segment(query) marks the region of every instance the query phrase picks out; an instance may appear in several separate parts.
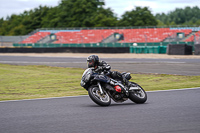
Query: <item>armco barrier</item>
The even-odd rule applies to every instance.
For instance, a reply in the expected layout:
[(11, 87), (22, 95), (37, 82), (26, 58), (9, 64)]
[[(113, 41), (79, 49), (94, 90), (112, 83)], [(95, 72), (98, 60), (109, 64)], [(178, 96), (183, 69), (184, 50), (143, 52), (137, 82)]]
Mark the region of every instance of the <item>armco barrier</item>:
[(166, 52), (167, 46), (131, 46), (130, 49), (130, 53), (137, 53), (138, 54), (143, 53), (147, 54), (148, 53), (161, 54), (165, 54)]

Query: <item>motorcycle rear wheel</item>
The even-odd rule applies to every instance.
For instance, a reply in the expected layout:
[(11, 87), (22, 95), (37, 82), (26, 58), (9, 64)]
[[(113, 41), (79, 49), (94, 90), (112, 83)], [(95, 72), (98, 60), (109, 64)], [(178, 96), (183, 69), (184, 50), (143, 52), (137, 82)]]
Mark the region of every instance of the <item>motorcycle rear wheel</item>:
[(134, 102), (138, 104), (140, 104), (145, 103), (147, 99), (147, 95), (145, 91), (141, 86), (137, 84), (132, 82), (132, 84), (135, 84), (133, 85), (138, 87), (138, 90), (134, 90), (129, 92), (129, 99)]
[(100, 87), (96, 86), (93, 85), (88, 88), (88, 93), (91, 99), (97, 104), (101, 106), (109, 106), (111, 103), (111, 99), (107, 93), (107, 92), (104, 91), (104, 92), (102, 95), (99, 88)]

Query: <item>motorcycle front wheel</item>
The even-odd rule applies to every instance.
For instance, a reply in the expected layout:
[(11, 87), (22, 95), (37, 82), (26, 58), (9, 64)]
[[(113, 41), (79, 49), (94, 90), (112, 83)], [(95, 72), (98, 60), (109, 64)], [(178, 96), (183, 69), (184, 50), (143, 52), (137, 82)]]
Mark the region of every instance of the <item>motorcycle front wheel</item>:
[(101, 106), (109, 106), (111, 103), (111, 99), (107, 93), (107, 92), (104, 91), (102, 95), (98, 86), (95, 86), (93, 85), (88, 88), (88, 93), (91, 99), (97, 104)]
[(137, 90), (133, 90), (129, 91), (129, 99), (134, 102), (138, 104), (140, 104), (145, 103), (147, 99), (147, 95), (144, 89), (139, 85), (133, 82), (131, 83), (139, 89)]

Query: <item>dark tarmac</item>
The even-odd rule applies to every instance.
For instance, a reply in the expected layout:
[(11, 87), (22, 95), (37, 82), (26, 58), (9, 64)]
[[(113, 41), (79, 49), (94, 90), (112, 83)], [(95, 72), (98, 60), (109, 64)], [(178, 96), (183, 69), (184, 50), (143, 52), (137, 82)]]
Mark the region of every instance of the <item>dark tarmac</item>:
[[(143, 58), (139, 59), (121, 58), (101, 58), (101, 60), (103, 60), (107, 62), (107, 63), (111, 65), (112, 70), (116, 70), (129, 72), (134, 73), (149, 73), (166, 74), (187, 75), (200, 75), (200, 59), (153, 59), (149, 58), (147, 59)], [(70, 67), (81, 68), (86, 69), (87, 67), (86, 58), (74, 57), (42, 57), (22, 56), (4, 56), (0, 55), (0, 63), (8, 64), (23, 65), (45, 65), (61, 67)]]
[(44, 99), (30, 100), (14, 101), (0, 102), (0, 132), (3, 133), (200, 133), (200, 97), (199, 99), (200, 92), (200, 88), (195, 89), (191, 89), (171, 91), (165, 91), (147, 92), (148, 98), (147, 102), (144, 104), (135, 104), (129, 100), (123, 103), (117, 103), (113, 102), (109, 107), (101, 107), (92, 102), (89, 96), (70, 97), (60, 98)]

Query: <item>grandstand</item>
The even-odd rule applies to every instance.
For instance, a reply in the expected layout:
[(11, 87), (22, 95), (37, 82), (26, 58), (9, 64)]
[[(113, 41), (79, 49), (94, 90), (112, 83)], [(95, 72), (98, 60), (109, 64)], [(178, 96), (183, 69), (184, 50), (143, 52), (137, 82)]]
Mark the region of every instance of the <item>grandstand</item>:
[[(116, 28), (110, 27), (110, 29), (102, 28), (90, 28), (86, 29), (86, 28), (80, 29), (82, 28), (64, 29), (38, 29), (32, 32), (33, 33), (26, 36), (18, 37), (12, 37), (0, 36), (0, 46), (5, 47), (9, 47), (11, 46), (15, 48), (10, 51), (22, 52), (26, 51), (39, 52), (49, 51), (54, 52), (52, 51), (77, 52), (94, 52), (98, 50), (101, 52), (126, 52), (130, 51), (130, 53), (156, 53), (163, 54), (167, 53), (168, 44), (186, 44), (191, 46), (194, 53), (195, 49), (195, 44), (200, 44), (200, 27), (169, 27), (165, 28), (147, 27), (132, 27)], [(6, 42), (9, 40), (14, 42), (9, 42), (9, 46)], [(37, 48), (35, 49), (25, 49), (27, 48)], [(7, 49), (2, 49), (5, 51)]]
[(188, 36), (190, 37), (185, 40), (187, 42), (192, 42), (193, 41), (197, 43), (195, 44), (200, 44), (200, 31), (199, 31), (195, 33), (190, 36)]
[(20, 42), (18, 42), (23, 44), (24, 43), (36, 43), (47, 36), (51, 34), (50, 32), (36, 32), (36, 33), (32, 35)]
[[(137, 28), (139, 29), (136, 28), (132, 29), (92, 29), (70, 30), (40, 30), (22, 41), (18, 42), (18, 43), (22, 44), (33, 43), (43, 43), (64, 44), (77, 44), (98, 43), (129, 43), (147, 43), (166, 42), (190, 42), (195, 41), (199, 42), (200, 38), (199, 35), (200, 33), (200, 28), (196, 28), (195, 30), (199, 30), (199, 31), (194, 31), (195, 28)], [(121, 36), (124, 36), (116, 40), (115, 35), (114, 37), (115, 33)], [(54, 35), (56, 38), (50, 41), (51, 37), (48, 36)], [(196, 36), (195, 40), (194, 41), (194, 36)], [(48, 37), (49, 39), (44, 39)]]
[[(0, 46), (7, 47), (13, 46), (15, 48), (21, 48), (25, 47), (32, 48), (54, 48), (69, 49), (64, 51), (70, 51), (69, 47), (75, 51), (78, 49), (88, 49), (85, 52), (89, 49), (94, 48), (100, 48), (105, 50), (105, 48), (111, 48), (116, 49), (120, 47), (124, 49), (129, 50), (134, 53), (166, 53), (168, 44), (184, 44), (191, 45), (195, 50), (194, 44), (200, 44), (200, 27), (158, 27), (128, 27), (118, 28), (114, 27), (110, 27), (110, 29), (102, 28), (90, 28), (86, 29), (86, 28), (80, 29), (82, 28), (62, 29), (38, 29), (32, 32), (33, 33), (26, 36), (15, 38), (17, 37), (10, 37), (0, 36)], [(6, 38), (14, 41), (9, 43), (5, 42)], [(92, 50), (89, 52), (93, 52)]]

